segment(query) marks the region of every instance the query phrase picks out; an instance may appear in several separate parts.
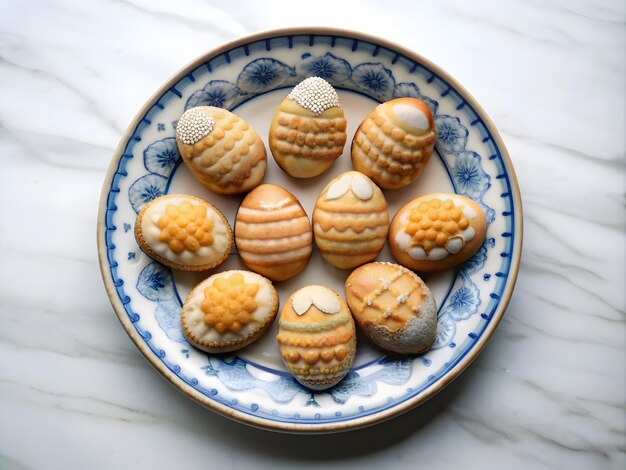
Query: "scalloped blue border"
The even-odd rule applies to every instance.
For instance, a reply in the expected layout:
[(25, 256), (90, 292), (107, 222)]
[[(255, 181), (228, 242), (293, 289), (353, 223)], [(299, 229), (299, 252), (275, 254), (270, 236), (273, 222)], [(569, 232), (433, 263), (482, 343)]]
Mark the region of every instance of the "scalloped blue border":
[[(273, 421), (308, 424), (315, 424), (346, 421), (376, 413), (399, 404), (422, 392), (445, 375), (466, 356), (488, 326), (499, 303), (510, 274), (511, 256), (515, 239), (515, 209), (509, 176), (501, 154), (487, 127), (474, 110), (449, 83), (424, 66), (399, 53), (368, 41), (341, 36), (323, 35), (295, 35), (279, 36), (239, 46), (214, 57), (185, 76), (158, 98), (136, 126), (124, 149), (111, 183), (111, 188), (107, 196), (105, 218), (105, 243), (111, 276), (118, 296), (125, 310), (136, 329), (149, 347), (168, 369), (187, 384), (218, 403), (245, 413)], [(277, 45), (293, 47), (295, 38), (302, 45), (314, 46), (316, 40), (323, 39), (327, 40), (331, 48), (336, 48), (338, 40), (353, 51), (361, 49), (375, 57), (382, 54), (388, 56), (393, 64), (402, 61), (406, 62), (410, 74), (424, 72), (430, 75), (425, 81), (436, 85), (442, 98), (452, 93), (458, 103), (456, 109), (471, 113), (470, 125), (477, 129), (490, 150), (489, 160), (495, 160), (499, 167), (498, 180), (502, 180), (506, 190), (499, 196), (505, 200), (507, 209), (499, 215), (507, 218), (507, 230), (499, 236), (504, 238), (505, 250), (500, 254), (503, 259), (499, 271), (495, 274), (497, 282), (477, 329), (468, 335), (468, 339), (458, 348), (456, 357), (446, 364), (435, 374), (429, 376), (426, 383), (415, 389), (409, 388), (406, 395), (377, 407), (366, 410), (360, 408), (357, 414), (324, 417), (319, 413), (315, 415), (316, 419), (302, 419), (296, 416), (284, 417), (262, 411), (257, 404), (253, 404), (248, 408), (220, 397), (216, 389), (204, 389), (195, 377), (190, 378), (182, 374), (180, 366), (167, 360), (164, 350), (155, 348), (151, 341), (151, 332), (142, 330), (137, 323), (140, 317), (130, 306), (130, 299), (123, 289), (124, 282), (117, 274), (118, 263), (113, 259), (114, 244), (112, 240), (112, 232), (118, 228), (111, 221), (116, 210), (115, 200), (120, 191), (119, 181), (128, 175), (126, 168), (127, 161), (133, 157), (132, 150), (135, 144), (141, 141), (140, 133), (152, 123), (152, 114), (164, 108), (164, 103), (173, 97), (183, 97), (176, 87), (187, 81), (195, 82), (194, 72), (205, 66), (210, 73), (220, 65), (231, 62), (233, 57), (244, 55), (249, 56), (251, 50), (264, 48), (267, 52)]]

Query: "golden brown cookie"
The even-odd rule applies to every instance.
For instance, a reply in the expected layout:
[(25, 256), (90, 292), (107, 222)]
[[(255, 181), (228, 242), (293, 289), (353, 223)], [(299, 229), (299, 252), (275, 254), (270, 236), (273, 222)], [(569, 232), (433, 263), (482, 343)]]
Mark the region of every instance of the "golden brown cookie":
[(355, 171), (350, 171), (339, 175), (326, 186), (317, 200), (313, 214), (313, 224), (316, 244), (325, 260), (336, 267), (344, 269), (353, 268), (376, 258), (384, 246), (388, 230), (389, 217), (387, 203), (381, 190), (367, 176)]
[(379, 186), (384, 189), (398, 189), (411, 183), (422, 173), (432, 154), (435, 142), (434, 120), (430, 109), (420, 100), (413, 98), (399, 98), (378, 105), (364, 120), (356, 131), (351, 147), (352, 161), (355, 169), (367, 175)]
[(226, 218), (216, 207), (204, 200), (190, 195), (173, 194), (159, 197), (144, 206), (137, 216), (134, 230), (136, 241), (144, 252), (157, 261), (172, 268), (187, 271), (201, 271), (210, 269), (222, 263), (229, 255), (233, 242), (233, 235)]
[(178, 121), (176, 127), (176, 139), (181, 156), (188, 169), (205, 187), (219, 194), (238, 194), (246, 192), (260, 184), (266, 172), (266, 151), (263, 143), (257, 132), (253, 129), (240, 117), (224, 109), (210, 106), (202, 106), (187, 110)]
[(462, 195), (443, 193), (432, 193), (417, 198), (409, 202), (398, 211), (391, 222), (388, 240), (391, 253), (399, 263), (413, 270), (426, 272), (446, 270), (459, 264), (471, 257), (481, 245), (485, 237), (487, 226), (484, 211), (472, 200)]
[(235, 239), (239, 254), (244, 264), (250, 269), (275, 281), (282, 281), (294, 276), (307, 266), (312, 250), (312, 231), (310, 222), (304, 210), (295, 196), (279, 186), (271, 184), (264, 184), (257, 187), (246, 196), (239, 207), (235, 221)]
[(308, 178), (316, 176), (327, 170), (342, 153), (346, 140), (346, 120), (336, 92), (328, 82), (318, 77), (311, 77), (298, 84), (281, 103), (275, 113), (269, 130), (269, 143), (270, 149), (278, 165), (289, 175), (299, 178)]
[(354, 270), (347, 279), (345, 285), (346, 299), (354, 318), (369, 339), (383, 349), (403, 354), (415, 354), (424, 352), (430, 348), (434, 340), (437, 326), (437, 308), (432, 294), (426, 285), (415, 273), (399, 265), (391, 263), (369, 263)]
[(281, 313), (279, 321), (279, 331), (277, 338), (282, 358), (290, 373), (303, 385), (314, 390), (323, 390), (335, 385), (348, 373), (356, 354), (356, 335), (354, 322), (347, 305), (337, 293), (325, 286), (313, 285), (302, 288), (291, 295)]
[(218, 353), (227, 352), (242, 348), (259, 338), (273, 322), (278, 310), (278, 296), (271, 282), (258, 274), (247, 271), (233, 270), (215, 274), (198, 284), (190, 293), (183, 306), (181, 316), (181, 327), (186, 338), (192, 345), (209, 353)]

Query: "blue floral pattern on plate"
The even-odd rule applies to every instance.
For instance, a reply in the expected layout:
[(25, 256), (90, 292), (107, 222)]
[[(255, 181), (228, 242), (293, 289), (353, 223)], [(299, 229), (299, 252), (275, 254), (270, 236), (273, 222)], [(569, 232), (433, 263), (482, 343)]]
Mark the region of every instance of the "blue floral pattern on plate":
[[(461, 100), (452, 107), (441, 105), (451, 100), (450, 85), (421, 63), (410, 64), (410, 76), (416, 70), (416, 75), (407, 77), (397, 53), (378, 46), (372, 52), (371, 44), (324, 35), (326, 49), (314, 44), (310, 36), (291, 36), (277, 39), (281, 45), (276, 49), (296, 47), (300, 50), (294, 63), (273, 52), (271, 43), (266, 41), (246, 45), (236, 61), (234, 51), (225, 52), (219, 66), (206, 63), (207, 72), (192, 71), (164, 93), (142, 120), (120, 158), (107, 203), (106, 224), (107, 228), (106, 243), (112, 278), (120, 300), (139, 335), (167, 369), (173, 372), (177, 378), (217, 404), (274, 422), (325, 423), (354, 419), (393, 407), (427, 389), (469, 353), (495, 312), (508, 275), (513, 235), (511, 230), (514, 211), (506, 168), (488, 129), (471, 107)], [(440, 307), (436, 339), (431, 352), (419, 358), (405, 359), (382, 358), (355, 369), (338, 385), (323, 393), (311, 393), (288, 376), (271, 370), (264, 372), (273, 376), (269, 381), (252, 373), (259, 366), (237, 357), (229, 359), (207, 356), (204, 365), (198, 366), (209, 382), (205, 382), (179, 361), (197, 360), (198, 352), (185, 346), (176, 348), (179, 355), (170, 358), (165, 350), (159, 347), (156, 334), (144, 329), (140, 315), (133, 311), (134, 298), (127, 294), (115, 260), (114, 228), (113, 219), (122, 201), (116, 199), (120, 182), (130, 175), (125, 168), (132, 157), (133, 149), (152, 126), (159, 133), (168, 118), (155, 120), (169, 97), (184, 98), (184, 109), (201, 105), (220, 106), (230, 110), (260, 94), (293, 85), (308, 76), (322, 76), (335, 85), (361, 93), (378, 101), (406, 96), (417, 97), (429, 106), (434, 116), (437, 135), (437, 148), (457, 192), (467, 195), (484, 208), (490, 224), (496, 220), (496, 212), (486, 201), (494, 174), (498, 175), (498, 190), (504, 199), (502, 215), (506, 229), (502, 236), (503, 251), (496, 256), (502, 265), (496, 268), (497, 291), (487, 296), (487, 306), (480, 291), (488, 278), (483, 269), (495, 244), (487, 241), (474, 256), (461, 267)], [(164, 336), (174, 343), (186, 343), (178, 325), (181, 305), (171, 271), (157, 263), (142, 258), (144, 264), (136, 278), (136, 292), (152, 305), (152, 316)], [(145, 173), (136, 175), (128, 187), (128, 204), (136, 213), (149, 201), (167, 192), (170, 179), (180, 161), (174, 137), (147, 140), (143, 152)], [(383, 405), (359, 404), (359, 400), (378, 396), (380, 384), (403, 391), (389, 397)], [(260, 389), (277, 405), (274, 409), (252, 401), (248, 403), (243, 397)], [(437, 367), (425, 381), (407, 386), (416, 372), (417, 362), (422, 367)], [(240, 67), (234, 74), (235, 80), (227, 81), (216, 71), (221, 67)], [(298, 401), (303, 411), (286, 415), (279, 405)], [(476, 318), (468, 336), (459, 337), (459, 332), (471, 318)], [(454, 351), (443, 364), (436, 359), (445, 346)], [(467, 148), (469, 136), (475, 134), (482, 148)], [(204, 80), (181, 81), (196, 74), (211, 77)], [(243, 394), (240, 398), (232, 398), (233, 391)], [(315, 414), (308, 414), (307, 409), (319, 409)]]

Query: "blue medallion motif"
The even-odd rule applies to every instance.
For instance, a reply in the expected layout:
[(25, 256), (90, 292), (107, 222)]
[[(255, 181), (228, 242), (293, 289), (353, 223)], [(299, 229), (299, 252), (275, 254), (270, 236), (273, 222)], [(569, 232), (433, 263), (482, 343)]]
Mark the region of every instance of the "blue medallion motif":
[(157, 141), (149, 145), (144, 152), (144, 165), (149, 172), (165, 177), (169, 177), (174, 168), (181, 158), (180, 156), (175, 138), (172, 137)]
[(280, 61), (269, 58), (259, 58), (246, 65), (237, 79), (237, 86), (242, 92), (250, 94), (256, 94), (263, 93), (282, 86), (288, 82), (290, 78), (295, 76), (295, 71)]
[(461, 123), (459, 118), (446, 115), (440, 115), (435, 117), (435, 126), (437, 139), (436, 144), (437, 148), (443, 153), (456, 153), (464, 150), (468, 139), (468, 131)]
[(380, 63), (364, 63), (354, 68), (352, 74), (352, 80), (358, 89), (362, 90), (366, 94), (381, 102), (387, 101), (392, 98), (395, 85), (395, 80), (391, 71), (386, 68)]
[(203, 89), (193, 93), (188, 100), (185, 106), (185, 110), (199, 106), (212, 106), (226, 109), (230, 109), (240, 92), (236, 86), (228, 81), (220, 80), (210, 80)]
[(307, 53), (302, 56), (302, 60), (296, 65), (296, 73), (303, 77), (319, 77), (324, 79), (334, 85), (338, 85), (350, 79), (352, 71), (349, 63), (345, 60), (337, 57), (330, 53), (318, 57), (312, 56)]
[(129, 199), (132, 206), (136, 213), (138, 213), (144, 205), (160, 196), (164, 195), (168, 180), (166, 177), (151, 173), (136, 180), (129, 188)]

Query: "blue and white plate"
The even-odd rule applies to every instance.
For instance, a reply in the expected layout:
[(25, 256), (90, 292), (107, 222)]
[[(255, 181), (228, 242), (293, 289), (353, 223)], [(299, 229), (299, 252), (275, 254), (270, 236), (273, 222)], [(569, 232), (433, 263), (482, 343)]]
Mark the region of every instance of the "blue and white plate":
[[(147, 102), (126, 131), (115, 153), (103, 187), (98, 223), (98, 244), (103, 279), (116, 314), (134, 343), (162, 375), (198, 402), (226, 416), (254, 426), (293, 432), (330, 432), (366, 426), (392, 417), (427, 400), (463, 371), (481, 350), (501, 319), (513, 290), (521, 253), (522, 223), (521, 200), (513, 168), (498, 132), (475, 100), (447, 73), (415, 53), (381, 39), (340, 30), (306, 28), (272, 31), (237, 40), (208, 53), (180, 71)], [(349, 143), (358, 125), (377, 103), (404, 96), (418, 97), (429, 105), (436, 119), (437, 149), (426, 170), (415, 183), (401, 190), (386, 192), (391, 214), (412, 198), (434, 191), (455, 192), (473, 198), (486, 212), (489, 224), (487, 239), (476, 255), (456, 271), (424, 276), (439, 305), (439, 326), (433, 349), (417, 357), (391, 358), (373, 347), (362, 337), (358, 337), (358, 353), (352, 370), (345, 379), (329, 391), (313, 393), (301, 386), (286, 372), (279, 355), (274, 330), (232, 357), (212, 356), (190, 347), (179, 327), (181, 303), (193, 286), (209, 274), (177, 273), (151, 260), (138, 248), (132, 232), (137, 212), (150, 200), (166, 193), (189, 193), (207, 199), (221, 209), (232, 224), (240, 198), (218, 196), (203, 188), (181, 163), (174, 136), (175, 122), (187, 108), (202, 105), (222, 106), (241, 115), (266, 141), (272, 114), (289, 89), (308, 76), (322, 76), (336, 87), (348, 120), (348, 142), (341, 157), (329, 171), (311, 180), (294, 180), (279, 170), (268, 151), (268, 170), (264, 181), (281, 185), (297, 196), (310, 216), (318, 194), (331, 178), (351, 168)], [(313, 283), (326, 285), (341, 293), (348, 272), (330, 267), (315, 250), (309, 265), (299, 276), (277, 285), (282, 303), (297, 288)], [(245, 268), (235, 252), (218, 270)], [(392, 260), (386, 249), (378, 260)]]

